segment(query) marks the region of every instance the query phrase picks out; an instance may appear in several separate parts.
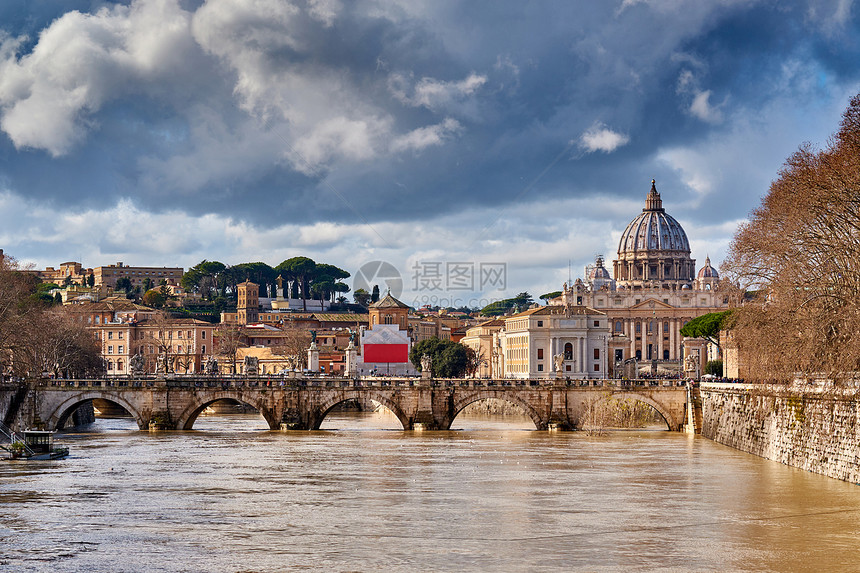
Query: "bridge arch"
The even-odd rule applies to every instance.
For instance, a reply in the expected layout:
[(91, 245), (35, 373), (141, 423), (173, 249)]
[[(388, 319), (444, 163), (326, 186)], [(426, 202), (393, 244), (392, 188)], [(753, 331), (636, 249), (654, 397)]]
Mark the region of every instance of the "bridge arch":
[(261, 399), (266, 397), (230, 390), (223, 390), (205, 394), (207, 398), (194, 400), (177, 416), (175, 427), (180, 430), (191, 430), (195, 422), (203, 410), (218, 400), (229, 399), (249, 405), (258, 411), (272, 430), (279, 429), (280, 421), (271, 410)]
[(658, 402), (652, 398), (644, 394), (638, 392), (625, 390), (620, 390), (611, 392), (612, 398), (630, 399), (644, 403), (652, 407), (663, 419), (670, 431), (676, 431), (682, 426), (682, 421), (676, 419), (665, 405)]
[(318, 419), (311, 419), (310, 430), (319, 430), (324, 420), (335, 406), (344, 402), (355, 399), (369, 399), (377, 401), (390, 410), (398, 419), (402, 425), (404, 430), (412, 429), (412, 421), (406, 416), (398, 403), (387, 396), (383, 394), (374, 392), (369, 394), (358, 391), (347, 391), (335, 397), (331, 398), (322, 403), (320, 407)]
[(514, 392), (483, 390), (477, 390), (477, 391), (465, 394), (456, 398), (453, 405), (450, 418), (445, 421), (445, 427), (439, 429), (445, 430), (449, 429), (460, 412), (469, 405), (478, 401), (492, 398), (508, 402), (522, 409), (533, 422), (537, 430), (543, 430), (547, 428), (547, 420), (544, 420), (533, 406)]
[(139, 429), (148, 429), (148, 419), (144, 420), (139, 407), (116, 393), (92, 390), (87, 392), (77, 393), (63, 401), (51, 410), (46, 417), (46, 426), (52, 430), (60, 430), (65, 424), (68, 418), (72, 413), (81, 403), (94, 399), (102, 399), (117, 404), (127, 411), (137, 422)]

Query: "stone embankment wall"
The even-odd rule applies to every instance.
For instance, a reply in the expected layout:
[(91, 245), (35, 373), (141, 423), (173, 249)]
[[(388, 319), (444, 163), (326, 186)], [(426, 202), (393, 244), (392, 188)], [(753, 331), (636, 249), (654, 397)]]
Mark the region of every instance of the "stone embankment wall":
[(837, 390), (811, 386), (800, 388), (738, 384), (703, 383), (701, 387), (703, 414), (702, 435), (719, 443), (778, 462), (853, 483), (860, 483), (860, 394), (855, 390)]

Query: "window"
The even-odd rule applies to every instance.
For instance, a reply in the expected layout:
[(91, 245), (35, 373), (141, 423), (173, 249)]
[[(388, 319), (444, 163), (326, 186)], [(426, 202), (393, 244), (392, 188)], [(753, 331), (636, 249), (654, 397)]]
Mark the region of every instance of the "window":
[(599, 348), (595, 348), (593, 349), (594, 359), (600, 359), (600, 350)]
[(192, 331), (187, 331), (186, 336), (189, 339), (193, 338), (192, 337)]
[(183, 334), (182, 331), (178, 331), (177, 336), (178, 339), (182, 339), (183, 338)]
[(666, 320), (663, 324), (663, 331), (664, 333), (668, 333), (669, 331), (669, 322), (667, 321)]
[(572, 344), (568, 342), (568, 343), (565, 344), (564, 349), (564, 359), (567, 360), (572, 360), (573, 348)]
[(113, 338), (113, 333), (112, 331), (108, 331), (108, 340), (112, 340)]
[(600, 325), (600, 324), (599, 320), (595, 320), (593, 324), (594, 327), (599, 327)]
[(119, 345), (117, 348), (117, 353), (119, 354), (123, 354), (124, 352), (124, 347), (123, 345)]
[(205, 354), (206, 352), (206, 346), (204, 343), (201, 348), (201, 354)]
[(201, 337), (204, 341), (206, 338), (206, 331), (204, 330), (202, 331), (201, 332)]
[(544, 357), (544, 353), (542, 348), (538, 348), (537, 351), (537, 358), (539, 359), (543, 359)]
[(594, 372), (599, 372), (600, 370), (600, 365), (598, 364), (594, 364), (593, 369)]
[(110, 345), (108, 347), (108, 354), (113, 354), (113, 347), (114, 346)]
[(95, 315), (95, 324), (100, 324), (100, 319), (101, 317), (97, 315), (96, 317)]
[(537, 326), (539, 327), (543, 327), (543, 322), (542, 320), (538, 320), (537, 322)]
[(538, 364), (537, 369), (539, 371), (543, 371), (543, 364)]
[(109, 371), (113, 370), (113, 363), (112, 361), (108, 361), (107, 364), (107, 370)]
[(117, 363), (117, 369), (118, 371), (122, 371), (124, 366), (124, 364), (122, 360), (119, 360)]
[(123, 339), (123, 333), (124, 332), (120, 331), (117, 333), (118, 339)]
[(571, 371), (571, 365), (566, 365), (566, 371)]
[(641, 323), (639, 322), (637, 322), (635, 326), (635, 330), (636, 334), (640, 334), (641, 332)]
[(619, 333), (623, 331), (623, 325), (622, 321), (619, 320), (615, 322), (615, 332), (617, 332)]

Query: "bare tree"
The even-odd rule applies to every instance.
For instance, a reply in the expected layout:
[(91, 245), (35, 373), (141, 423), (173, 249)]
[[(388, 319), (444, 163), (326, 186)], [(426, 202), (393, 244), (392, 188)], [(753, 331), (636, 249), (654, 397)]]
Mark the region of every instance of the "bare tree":
[(231, 362), (231, 373), (235, 373), (238, 349), (242, 347), (241, 332), (238, 326), (222, 323), (216, 329), (214, 333), (215, 339), (215, 347), (217, 354), (229, 358)]
[(58, 377), (62, 375), (83, 375), (93, 373), (101, 369), (101, 361), (99, 348), (91, 333), (61, 309), (51, 309), (40, 313), (30, 315), (23, 328), (19, 342), (13, 346), (12, 351), (14, 370), (19, 375), (37, 376), (48, 373)]
[(271, 347), (271, 352), (276, 355), (285, 357), (290, 364), (292, 368), (303, 368), (306, 364), (306, 359), (307, 351), (310, 345), (311, 339), (310, 333), (306, 330), (298, 328), (291, 327), (283, 329), (283, 336), (279, 338), (279, 342)]
[(762, 202), (736, 234), (723, 267), (724, 276), (736, 285), (735, 302), (739, 308), (733, 315), (733, 335), (751, 377), (774, 381), (791, 381), (795, 376), (827, 377), (836, 381), (855, 377), (860, 368), (860, 240), (860, 96), (855, 96), (843, 116), (840, 130), (832, 137), (826, 148), (819, 151), (805, 144), (788, 159)]

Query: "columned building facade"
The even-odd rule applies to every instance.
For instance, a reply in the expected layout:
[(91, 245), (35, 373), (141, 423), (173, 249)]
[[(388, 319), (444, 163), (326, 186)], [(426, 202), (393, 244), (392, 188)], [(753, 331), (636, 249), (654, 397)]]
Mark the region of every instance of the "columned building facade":
[(683, 357), (681, 328), (692, 319), (707, 313), (725, 310), (728, 306), (728, 297), (718, 291), (719, 276), (708, 258), (698, 273), (684, 228), (663, 209), (661, 197), (653, 180), (642, 212), (627, 225), (620, 238), (616, 257), (612, 264), (614, 278), (605, 267), (601, 256), (588, 267), (585, 280), (578, 279), (573, 283), (564, 285), (562, 295), (549, 304), (590, 307), (607, 314), (610, 333), (609, 343), (610, 361), (615, 367), (631, 359), (639, 361), (680, 361)]

